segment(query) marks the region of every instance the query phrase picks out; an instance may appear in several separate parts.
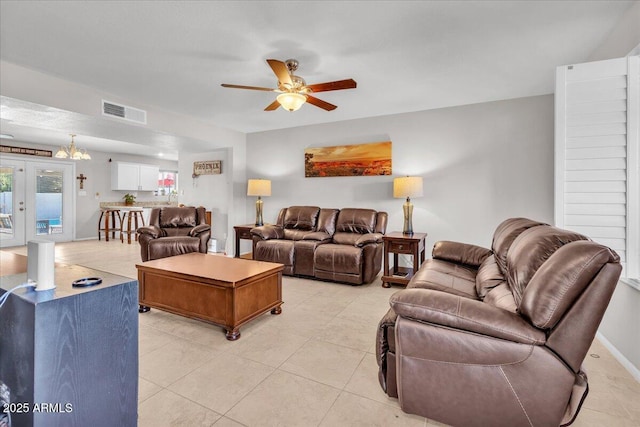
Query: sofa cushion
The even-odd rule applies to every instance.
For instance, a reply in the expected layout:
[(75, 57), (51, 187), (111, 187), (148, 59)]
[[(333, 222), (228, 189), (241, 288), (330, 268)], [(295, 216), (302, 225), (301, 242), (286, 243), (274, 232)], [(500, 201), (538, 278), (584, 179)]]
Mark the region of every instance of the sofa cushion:
[(159, 220), (161, 228), (194, 227), (197, 224), (196, 217), (196, 207), (167, 207), (160, 210)]
[(507, 270), (505, 276), (515, 299), (516, 305), (519, 305), (522, 299), (523, 292), (538, 269), (556, 250), (568, 243), (579, 240), (588, 240), (588, 238), (578, 233), (549, 226), (529, 228), (521, 233), (513, 242), (509, 249), (507, 256)]
[(500, 284), (489, 290), (484, 299), (484, 302), (499, 308), (515, 313), (517, 312), (517, 307), (511, 291), (506, 282), (507, 281), (502, 281)]
[(314, 256), (314, 264), (316, 270), (329, 271), (335, 273), (343, 273), (359, 275), (361, 271), (363, 259), (362, 249), (350, 246), (339, 244), (324, 244), (317, 247)]
[(375, 233), (377, 212), (375, 210), (367, 209), (346, 208), (341, 210), (340, 211), (336, 223), (336, 232), (359, 233)]
[(419, 288), (436, 290), (473, 299), (477, 299), (475, 273), (473, 270), (449, 262), (430, 259), (424, 262), (420, 269), (412, 278), (406, 288)]
[(497, 264), (495, 257), (491, 255), (484, 260), (478, 269), (476, 277), (476, 290), (479, 298), (483, 300), (490, 290), (503, 283), (506, 283), (504, 275), (501, 272)]
[(284, 229), (307, 230), (315, 230), (320, 209), (319, 207), (307, 206), (293, 206), (288, 208), (284, 217)]
[(294, 242), (290, 240), (267, 240), (255, 242), (255, 250), (254, 259), (259, 260), (269, 260), (269, 262), (279, 263), (289, 267), (293, 266), (294, 256)]
[(148, 242), (148, 260), (153, 260), (173, 256), (195, 252), (198, 252), (200, 247), (200, 240), (198, 237), (180, 236), (173, 237), (164, 237), (160, 239), (155, 239)]
[(502, 222), (495, 230), (492, 243), (492, 249), (497, 263), (503, 274), (506, 274), (506, 261), (508, 250), (515, 239), (524, 231), (530, 228), (547, 224), (525, 218), (511, 218)]
[(522, 316), (528, 319), (537, 327), (543, 329), (552, 329), (574, 303), (597, 274), (607, 263), (619, 263), (619, 256), (609, 248), (591, 241), (574, 241), (563, 246), (553, 253), (549, 258), (536, 272), (524, 291), (519, 310)]
[(306, 237), (308, 236), (310, 237), (314, 236), (316, 232), (309, 230), (284, 229), (283, 236), (284, 234), (284, 239), (289, 240), (297, 241), (298, 240), (302, 240)]
[(349, 232), (336, 232), (333, 237), (333, 243), (351, 246), (355, 246), (357, 241), (358, 241), (362, 235)]

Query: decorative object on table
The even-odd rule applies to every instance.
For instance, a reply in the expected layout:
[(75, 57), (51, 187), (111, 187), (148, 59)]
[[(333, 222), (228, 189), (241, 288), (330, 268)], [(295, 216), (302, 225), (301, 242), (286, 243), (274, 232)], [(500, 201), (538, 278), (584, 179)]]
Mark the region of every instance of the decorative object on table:
[(41, 157), (52, 157), (52, 151), (48, 150), (35, 149), (29, 148), (0, 145), (0, 152), (3, 153), (16, 154), (29, 155)]
[(297, 69), (299, 64), (297, 60), (293, 59), (288, 59), (284, 62), (274, 59), (267, 59), (267, 62), (278, 79), (278, 88), (276, 89), (262, 87), (227, 84), (222, 84), (222, 87), (275, 92), (279, 94), (274, 101), (265, 108), (265, 111), (275, 111), (280, 105), (284, 109), (291, 112), (298, 110), (306, 102), (328, 111), (335, 110), (337, 106), (314, 97), (310, 93), (348, 89), (356, 88), (357, 84), (353, 79), (348, 79), (317, 84), (307, 85), (304, 79), (293, 74)]
[(193, 167), (193, 172), (192, 177), (195, 178), (201, 175), (210, 175), (221, 174), (221, 169), (222, 161), (218, 160), (214, 161), (200, 161), (194, 162)]
[(79, 187), (82, 191), (83, 187), (84, 180), (89, 179), (81, 173), (76, 179), (80, 181), (80, 185)]
[(392, 144), (390, 140), (383, 142), (311, 148), (305, 149), (305, 177), (363, 176), (369, 176), (392, 175)]
[(256, 203), (256, 219), (255, 226), (263, 226), (263, 201), (261, 200), (261, 196), (271, 196), (271, 181), (264, 179), (248, 179), (247, 194), (249, 196), (258, 196)]
[(73, 281), (72, 284), (73, 287), (88, 287), (98, 285), (102, 283), (102, 279), (98, 277), (86, 277), (88, 278), (84, 278)]
[(61, 146), (57, 153), (55, 155), (56, 158), (70, 158), (74, 160), (90, 160), (91, 158), (88, 152), (84, 149), (78, 149), (75, 144), (74, 137), (77, 135), (73, 134), (70, 134), (71, 138), (71, 142), (68, 147)]
[(124, 202), (125, 200), (125, 205), (130, 206), (134, 204), (136, 197), (136, 196), (129, 193), (128, 193), (123, 196)]
[(412, 219), (413, 207), (410, 198), (413, 197), (423, 197), (423, 181), (422, 177), (408, 177), (395, 178), (393, 182), (393, 194), (395, 198), (406, 198), (406, 201), (403, 205), (404, 222), (403, 227), (403, 233), (410, 236), (413, 235)]

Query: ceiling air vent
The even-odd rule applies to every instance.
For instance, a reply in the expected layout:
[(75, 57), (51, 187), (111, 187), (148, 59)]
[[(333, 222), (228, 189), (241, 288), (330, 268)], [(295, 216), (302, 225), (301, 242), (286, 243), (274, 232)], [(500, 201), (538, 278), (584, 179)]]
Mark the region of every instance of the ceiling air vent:
[(103, 115), (113, 117), (130, 121), (137, 123), (143, 124), (147, 125), (146, 115), (146, 111), (131, 107), (123, 105), (116, 104), (108, 101), (102, 100), (102, 107)]

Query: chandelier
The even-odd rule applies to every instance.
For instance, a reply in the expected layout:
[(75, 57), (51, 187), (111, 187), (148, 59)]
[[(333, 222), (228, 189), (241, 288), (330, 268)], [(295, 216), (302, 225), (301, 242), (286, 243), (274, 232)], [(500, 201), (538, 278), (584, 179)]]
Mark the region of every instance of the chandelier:
[(70, 134), (71, 138), (71, 142), (68, 147), (61, 146), (57, 153), (55, 155), (56, 158), (70, 158), (74, 160), (89, 160), (92, 158), (85, 149), (78, 149), (75, 144), (74, 140), (75, 134)]

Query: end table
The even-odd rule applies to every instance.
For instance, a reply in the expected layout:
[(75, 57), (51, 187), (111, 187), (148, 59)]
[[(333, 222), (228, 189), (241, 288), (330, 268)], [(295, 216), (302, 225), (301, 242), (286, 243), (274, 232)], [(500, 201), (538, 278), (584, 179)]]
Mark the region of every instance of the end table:
[[(428, 233), (414, 233), (411, 235), (407, 235), (400, 232), (392, 232), (383, 236), (384, 254), (384, 273), (382, 279), (382, 287), (389, 288), (393, 284), (406, 286), (415, 272), (419, 269), (420, 265), (425, 259), (425, 240)], [(398, 254), (405, 254), (412, 255), (413, 259), (413, 267), (400, 267), (398, 264)], [(392, 253), (394, 260), (393, 267), (390, 271), (389, 262), (389, 254)]]
[[(234, 226), (235, 238), (235, 259), (240, 257), (240, 239), (252, 240), (251, 229), (257, 227), (253, 224), (247, 224), (245, 225), (240, 225)], [(250, 258), (253, 259), (253, 250)]]

